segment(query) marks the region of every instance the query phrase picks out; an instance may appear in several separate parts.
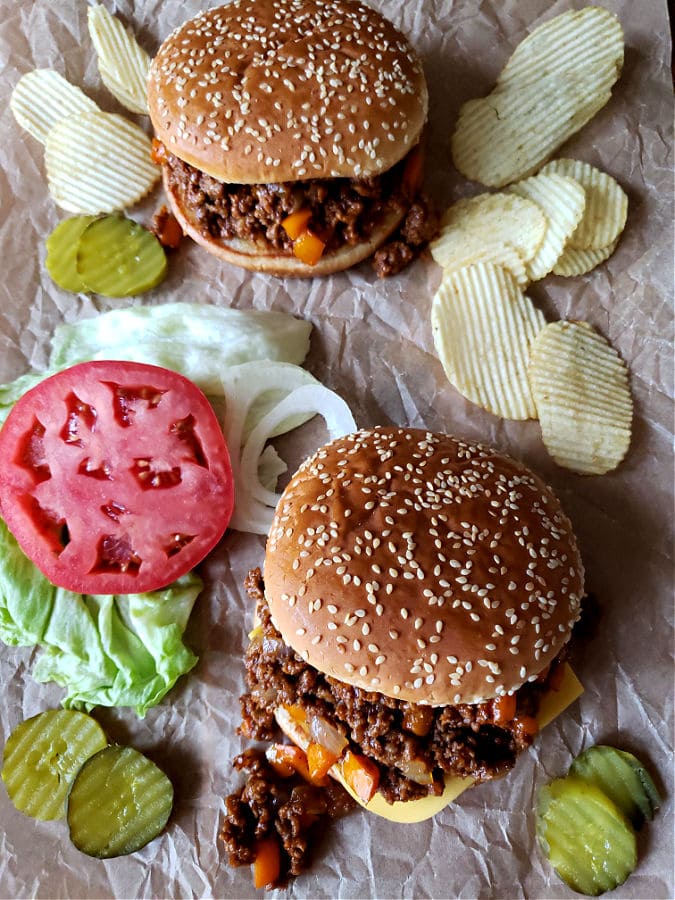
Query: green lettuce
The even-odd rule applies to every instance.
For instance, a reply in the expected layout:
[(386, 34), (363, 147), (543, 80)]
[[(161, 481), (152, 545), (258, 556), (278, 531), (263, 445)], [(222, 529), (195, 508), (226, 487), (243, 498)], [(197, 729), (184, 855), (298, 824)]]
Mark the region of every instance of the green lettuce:
[(12, 408), (22, 395), (34, 387), (49, 376), (56, 373), (56, 369), (39, 372), (31, 371), (8, 383), (0, 385), (0, 426), (3, 424)]
[(181, 302), (152, 306), (142, 306), (113, 310), (90, 318), (58, 326), (55, 331), (49, 363), (50, 369), (57, 370), (91, 359), (128, 360), (161, 366), (181, 373), (209, 395), (222, 395), (221, 372), (229, 366), (256, 360), (270, 360), (300, 365), (308, 354), (311, 323), (280, 311), (244, 310)]
[(183, 643), (183, 634), (194, 603), (202, 588), (202, 582), (193, 572), (185, 575), (164, 589), (144, 594), (112, 595), (81, 595), (53, 586), (25, 556), (4, 523), (0, 518), (0, 640), (9, 645), (40, 647), (42, 651), (33, 669), (33, 677), (40, 682), (53, 681), (65, 688), (67, 693), (62, 702), (65, 707), (90, 709), (96, 705), (134, 707), (140, 716), (160, 701), (180, 677), (196, 664), (197, 658)]

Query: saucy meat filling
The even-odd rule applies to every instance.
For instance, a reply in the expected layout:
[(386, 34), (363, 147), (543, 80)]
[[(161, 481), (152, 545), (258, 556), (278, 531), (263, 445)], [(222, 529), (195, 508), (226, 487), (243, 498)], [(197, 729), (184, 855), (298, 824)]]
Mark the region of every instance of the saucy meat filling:
[(430, 204), (406, 178), (406, 159), (382, 175), (366, 178), (338, 178), (303, 181), (244, 185), (221, 182), (164, 150), (161, 159), (166, 168), (170, 189), (176, 193), (183, 207), (192, 210), (197, 226), (206, 237), (222, 241), (242, 240), (285, 255), (293, 254), (293, 242), (281, 224), (287, 217), (302, 210), (311, 210), (312, 230), (324, 241), (326, 253), (367, 241), (384, 217), (393, 212), (403, 216), (401, 224), (391, 238), (373, 257), (373, 265), (380, 278), (395, 274), (416, 257), (436, 232), (438, 219)]

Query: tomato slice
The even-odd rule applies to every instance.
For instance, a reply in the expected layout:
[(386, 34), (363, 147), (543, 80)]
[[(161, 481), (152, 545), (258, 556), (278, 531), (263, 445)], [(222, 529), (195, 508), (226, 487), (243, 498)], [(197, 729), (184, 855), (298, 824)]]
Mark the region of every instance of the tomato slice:
[(133, 593), (155, 590), (168, 584), (198, 564), (222, 537), (232, 513), (234, 493), (229, 453), (218, 421), (204, 394), (182, 375), (159, 367), (126, 361), (94, 361), (76, 365), (42, 381), (15, 404), (0, 433), (0, 512), (25, 553), (52, 583), (72, 591), (93, 594)]

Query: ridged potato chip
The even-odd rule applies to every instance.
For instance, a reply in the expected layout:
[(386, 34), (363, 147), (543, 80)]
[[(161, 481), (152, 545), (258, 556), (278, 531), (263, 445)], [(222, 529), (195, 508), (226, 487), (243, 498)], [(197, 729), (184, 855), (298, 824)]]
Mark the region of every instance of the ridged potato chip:
[(608, 247), (615, 242), (623, 230), (627, 219), (628, 199), (624, 191), (611, 176), (586, 162), (565, 158), (552, 160), (542, 170), (541, 174), (555, 173), (572, 178), (582, 185), (586, 193), (586, 207), (581, 221), (569, 239), (569, 246), (581, 250), (597, 250)]
[(459, 229), (452, 229), (448, 231), (442, 231), (430, 245), (430, 250), (435, 261), (448, 271), (454, 270), (481, 262), (487, 262), (502, 266), (511, 272), (520, 286), (526, 286), (529, 281), (525, 264), (517, 248), (511, 243), (499, 240), (485, 240), (480, 234)]
[(571, 277), (587, 273), (608, 259), (614, 251), (618, 243), (618, 239), (606, 247), (597, 249), (583, 250), (567, 245), (552, 270), (554, 274), (565, 277)]
[(488, 243), (508, 243), (515, 247), (524, 262), (532, 260), (542, 243), (546, 230), (546, 217), (537, 204), (527, 199), (510, 194), (502, 193), (491, 194), (485, 193), (473, 197), (459, 200), (446, 211), (441, 220), (441, 235), (447, 238), (457, 232), (464, 234), (471, 234), (481, 241)]
[(577, 11), (573, 10), (563, 13), (539, 26), (520, 43), (502, 70), (497, 81), (499, 87), (511, 86), (516, 82), (537, 82), (549, 73), (553, 59), (556, 73), (559, 77), (570, 71), (578, 71), (581, 64), (586, 71), (604, 75), (604, 90), (609, 91), (617, 79), (622, 67), (624, 55), (624, 40), (621, 24), (614, 14), (603, 8), (595, 6), (589, 6)]
[(94, 214), (117, 211), (135, 204), (152, 189), (159, 177), (159, 169), (150, 161), (151, 143), (146, 134), (137, 126), (120, 116), (98, 111), (69, 116), (57, 123), (48, 133), (45, 154), (49, 191), (56, 203), (62, 208), (74, 213)]
[(448, 380), (468, 399), (496, 415), (510, 419), (529, 419), (537, 416), (527, 374), (530, 344), (545, 325), (544, 317), (521, 291), (514, 277), (504, 268), (488, 263), (480, 263), (457, 271), (446, 273), (432, 303), (431, 320), (435, 345)]
[(92, 112), (98, 110), (97, 104), (55, 70), (49, 69), (37, 69), (27, 73), (21, 77), (13, 91), (10, 100), (10, 107), (17, 122), (42, 144), (46, 143), (48, 133), (53, 126), (65, 117), (82, 112)]
[(88, 16), (88, 26), (90, 35), (98, 56), (98, 67), (103, 82), (120, 103), (132, 112), (147, 115), (147, 78), (150, 65), (150, 57), (139, 45), (134, 37), (115, 16), (111, 15), (103, 5), (89, 7)]
[(555, 73), (536, 82), (521, 85), (516, 82), (513, 88), (496, 89), (485, 98), (468, 102), (461, 109), (451, 143), (453, 161), (456, 167), (466, 178), (493, 187), (501, 187), (534, 173), (567, 140), (584, 126), (610, 99), (610, 91), (599, 91), (596, 81), (582, 72), (572, 72), (561, 81)]
[(530, 353), (529, 377), (546, 449), (558, 464), (581, 474), (603, 474), (616, 468), (624, 457), (630, 444), (633, 406), (629, 388), (627, 368), (614, 349), (588, 323), (560, 321), (547, 325), (533, 341)]
[(525, 264), (528, 278), (533, 281), (539, 280), (552, 271), (562, 254), (568, 240), (582, 218), (586, 202), (585, 189), (574, 179), (551, 173), (536, 175), (510, 186), (508, 190), (536, 203), (545, 215), (547, 223), (544, 239), (535, 256)]
[(601, 8), (589, 7), (582, 11), (564, 13), (534, 30), (516, 49), (502, 71), (493, 92), (483, 99), (472, 100), (462, 106), (452, 139), (452, 155), (455, 166), (466, 178), (494, 187), (501, 187), (535, 172), (570, 137), (592, 118), (608, 101), (623, 64), (623, 33), (617, 18)]

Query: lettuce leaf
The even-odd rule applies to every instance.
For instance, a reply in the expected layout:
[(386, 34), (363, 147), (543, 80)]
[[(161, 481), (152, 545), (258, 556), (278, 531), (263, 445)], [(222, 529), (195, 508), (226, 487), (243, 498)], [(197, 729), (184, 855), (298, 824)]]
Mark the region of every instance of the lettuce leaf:
[(160, 701), (180, 677), (196, 664), (197, 658), (183, 643), (182, 636), (195, 601), (203, 584), (195, 573), (189, 573), (164, 589), (144, 594), (114, 595), (84, 595), (72, 593), (52, 585), (25, 556), (4, 523), (0, 518), (0, 640), (9, 645), (41, 647), (42, 651), (33, 669), (33, 677), (40, 682), (54, 681), (66, 689), (63, 706), (88, 709), (97, 705), (134, 707), (140, 716)]
[(92, 318), (58, 326), (55, 331), (49, 363), (50, 369), (59, 370), (79, 362), (94, 359), (129, 360), (162, 366), (179, 372), (199, 386), (207, 394), (222, 396), (220, 373), (229, 366), (257, 360), (271, 360), (301, 365), (308, 352), (311, 323), (280, 311), (244, 310), (217, 307), (209, 304), (172, 303), (155, 306), (133, 307), (109, 311)]
[(31, 371), (8, 383), (0, 385), (0, 426), (3, 424), (12, 408), (22, 395), (34, 387), (49, 376), (56, 373), (57, 369), (48, 369), (50, 370), (39, 372)]

